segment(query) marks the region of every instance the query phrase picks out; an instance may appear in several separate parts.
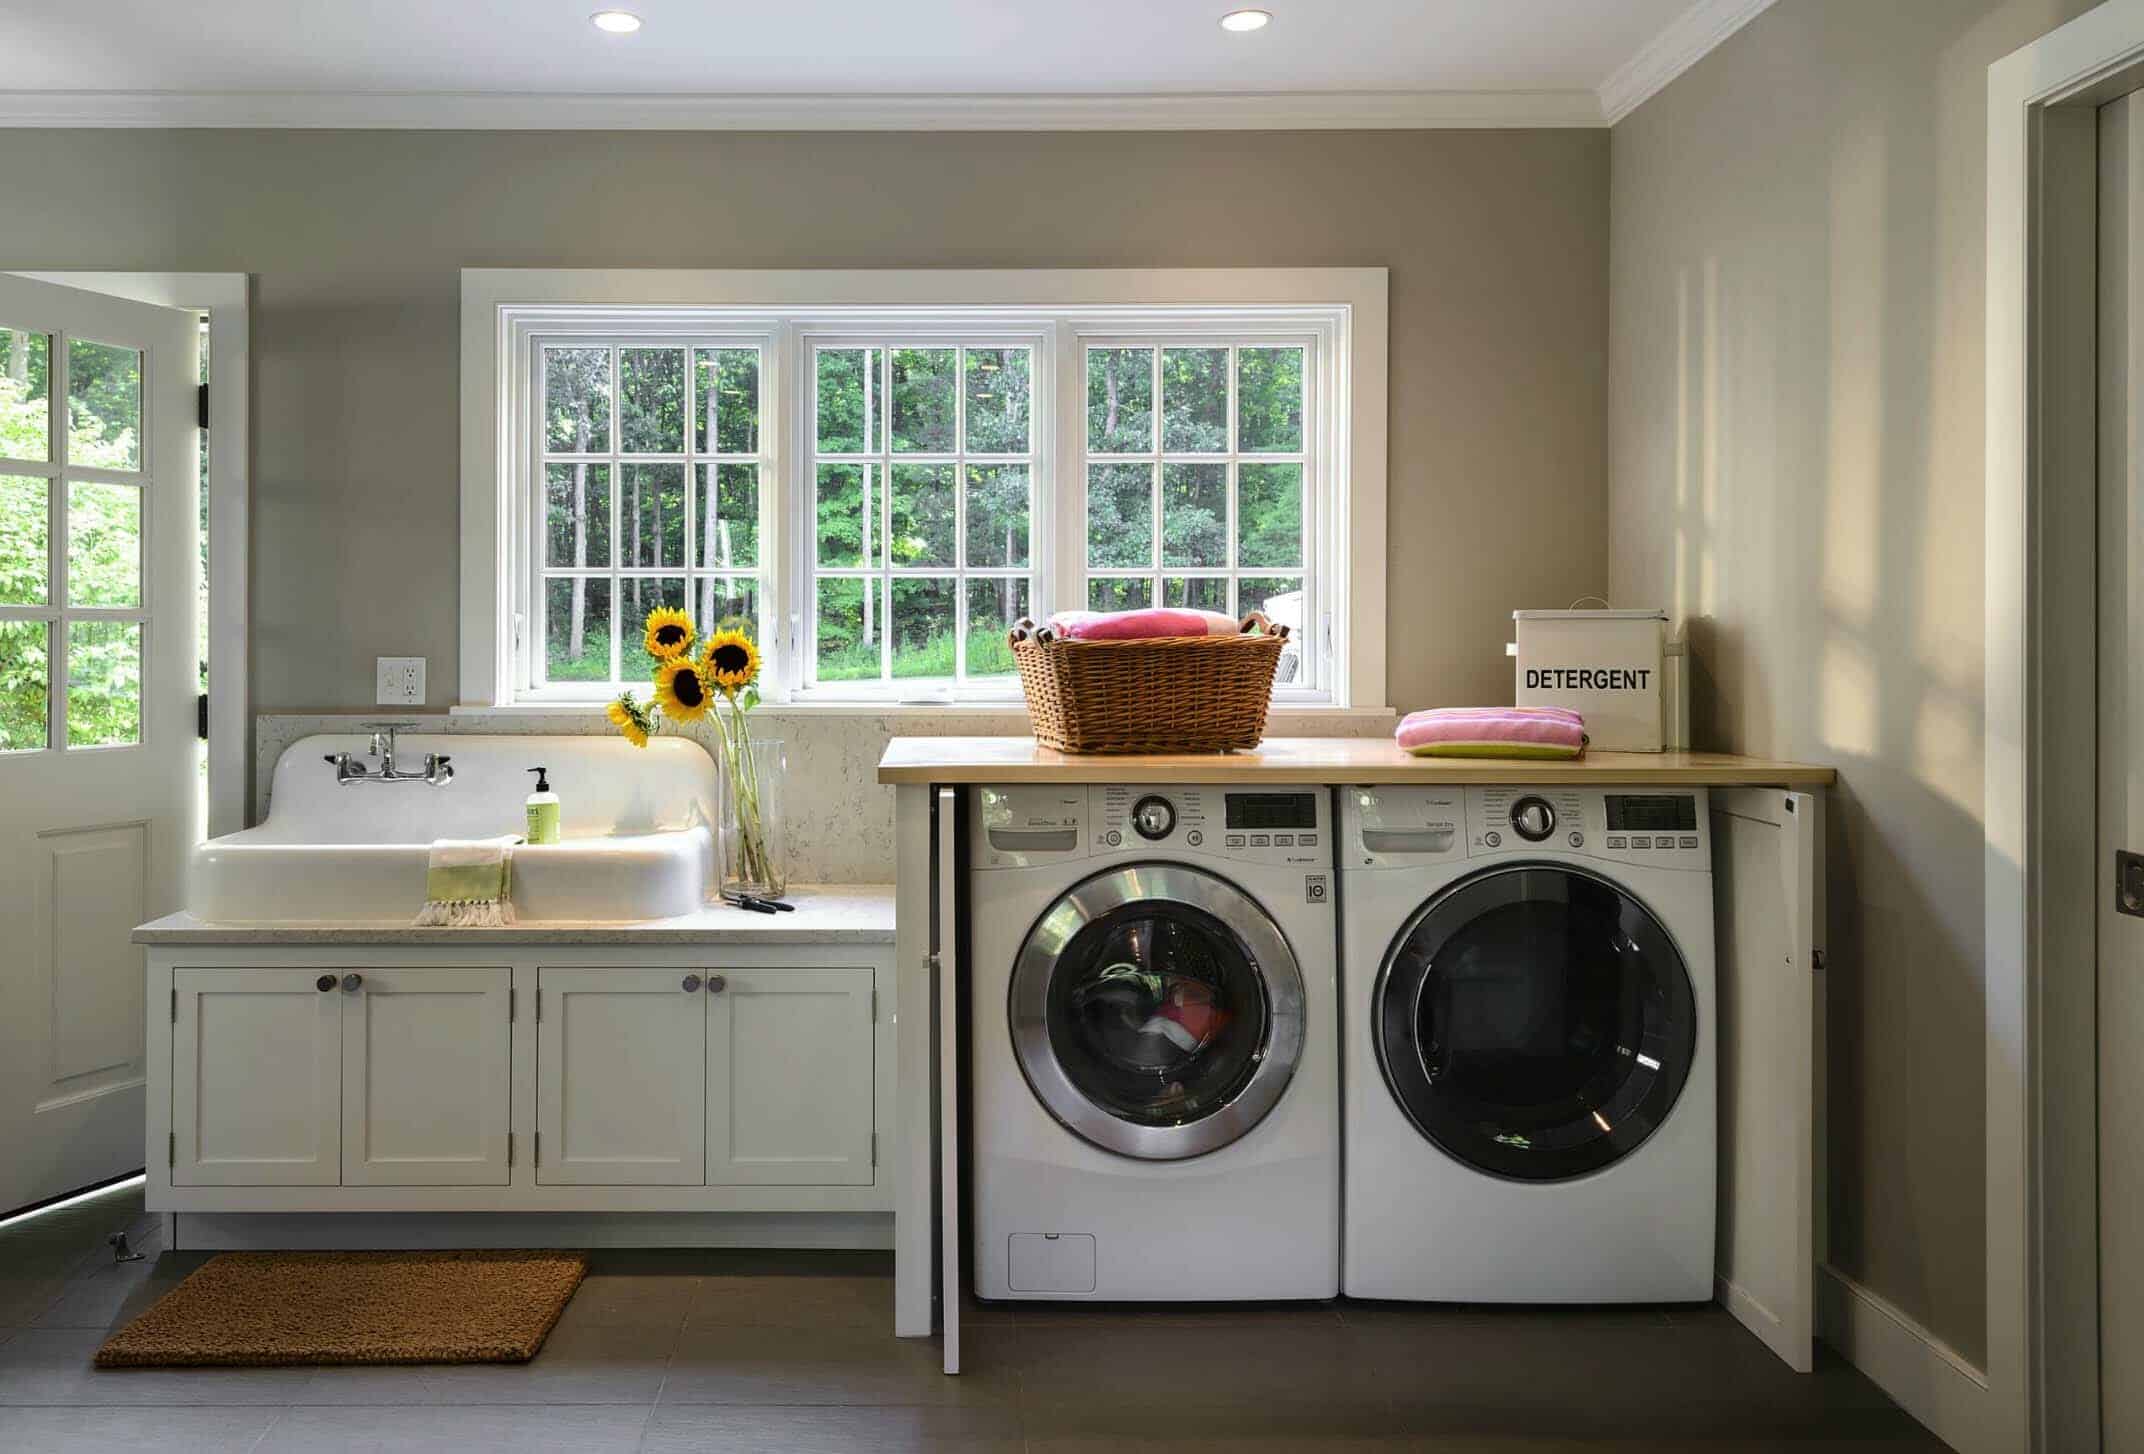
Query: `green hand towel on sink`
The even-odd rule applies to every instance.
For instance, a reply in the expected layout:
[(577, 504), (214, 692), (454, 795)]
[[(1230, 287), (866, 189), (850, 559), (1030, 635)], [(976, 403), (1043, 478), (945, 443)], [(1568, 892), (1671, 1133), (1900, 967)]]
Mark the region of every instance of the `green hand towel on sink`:
[(476, 840), (437, 840), (430, 847), (426, 879), (427, 901), (415, 920), (415, 926), (502, 927), (516, 922), (511, 900), (511, 849), (522, 840), (515, 835)]

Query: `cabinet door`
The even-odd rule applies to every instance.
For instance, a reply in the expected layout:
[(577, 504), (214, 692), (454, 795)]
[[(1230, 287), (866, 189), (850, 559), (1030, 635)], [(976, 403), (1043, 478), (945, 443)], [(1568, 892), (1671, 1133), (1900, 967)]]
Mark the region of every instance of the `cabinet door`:
[(872, 1182), (873, 1078), (873, 975), (869, 967), (816, 969), (749, 969), (716, 971), (720, 987), (707, 996), (708, 1179), (711, 1184), (790, 1185), (867, 1185)]
[(697, 1185), (705, 1184), (706, 1026), (702, 972), (679, 969), (544, 969), (539, 972), (537, 1181), (542, 1184)]
[(507, 1185), (510, 1090), (510, 970), (502, 968), (370, 968), (357, 975), (357, 987), (342, 991), (342, 1179), (345, 1186)]
[[(340, 993), (324, 969), (196, 969), (180, 968), (174, 974), (172, 1182), (177, 1186), (336, 1185), (340, 1178)], [(320, 978), (329, 977), (329, 990), (317, 988)]]

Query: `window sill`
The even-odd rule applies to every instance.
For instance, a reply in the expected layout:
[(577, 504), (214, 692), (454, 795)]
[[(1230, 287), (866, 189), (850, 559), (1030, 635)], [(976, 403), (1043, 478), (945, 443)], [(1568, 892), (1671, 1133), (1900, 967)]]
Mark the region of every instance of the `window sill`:
[[(758, 717), (964, 717), (1024, 724), (1029, 720), (1024, 705), (1004, 702), (932, 703), (896, 702), (819, 702), (787, 703), (765, 702), (753, 710)], [(449, 708), (449, 716), (460, 719), (551, 717), (604, 719), (604, 702), (532, 702), (500, 705), (459, 705)], [(1353, 722), (1390, 721), (1399, 714), (1388, 707), (1337, 707), (1314, 704), (1287, 704), (1271, 707), (1268, 720), (1317, 718)]]

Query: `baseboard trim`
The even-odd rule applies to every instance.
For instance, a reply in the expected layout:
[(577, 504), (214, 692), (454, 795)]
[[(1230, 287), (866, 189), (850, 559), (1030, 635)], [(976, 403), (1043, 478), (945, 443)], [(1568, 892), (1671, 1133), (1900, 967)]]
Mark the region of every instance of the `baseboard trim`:
[(555, 1248), (737, 1248), (886, 1250), (892, 1247), (892, 1215), (884, 1212), (751, 1214), (747, 1213), (185, 1213), (172, 1213), (171, 1248), (189, 1250), (431, 1249), (522, 1247)]
[(1806, 1337), (1796, 1337), (1783, 1318), (1755, 1295), (1724, 1277), (1715, 1277), (1715, 1295), (1720, 1304), (1740, 1323), (1798, 1373), (1807, 1373), (1813, 1370), (1812, 1350)]
[(2000, 1428), (1991, 1418), (1992, 1400), (1985, 1373), (1894, 1304), (1828, 1263), (1820, 1267), (1817, 1288), (1819, 1334), (1899, 1405), (1960, 1454), (2014, 1454), (1999, 1446)]

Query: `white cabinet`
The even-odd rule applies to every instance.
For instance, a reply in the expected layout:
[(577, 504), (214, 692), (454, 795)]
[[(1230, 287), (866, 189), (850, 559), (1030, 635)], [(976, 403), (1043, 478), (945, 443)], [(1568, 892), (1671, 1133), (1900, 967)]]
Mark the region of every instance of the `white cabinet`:
[(872, 1181), (874, 994), (870, 968), (744, 969), (718, 972), (707, 998), (707, 1169), (710, 1185), (869, 1185)]
[(340, 1180), (340, 994), (334, 974), (293, 968), (192, 968), (175, 971), (172, 1006), (173, 1080), (170, 1159), (171, 1181), (178, 1186), (332, 1186)]
[(869, 1186), (873, 1181), (875, 975), (869, 966), (831, 968), (725, 968), (703, 969), (545, 968), (540, 971), (537, 1062), (538, 1144), (536, 1179), (540, 1185), (700, 1186)]
[(329, 1186), (504, 1185), (508, 1178), (510, 1050), (509, 970), (502, 968), (262, 968), (179, 968), (173, 971), (171, 1177), (173, 1186)]
[(691, 969), (544, 968), (539, 976), (537, 1182), (547, 1185), (704, 1185), (706, 1023), (704, 974)]
[(510, 971), (504, 968), (372, 968), (355, 973), (359, 984), (334, 996), (341, 1000), (341, 1054), (342, 1184), (351, 1186), (504, 1185), (509, 1181), (510, 1043)]

